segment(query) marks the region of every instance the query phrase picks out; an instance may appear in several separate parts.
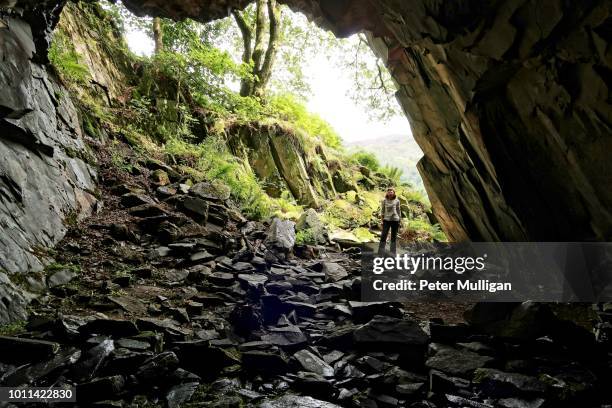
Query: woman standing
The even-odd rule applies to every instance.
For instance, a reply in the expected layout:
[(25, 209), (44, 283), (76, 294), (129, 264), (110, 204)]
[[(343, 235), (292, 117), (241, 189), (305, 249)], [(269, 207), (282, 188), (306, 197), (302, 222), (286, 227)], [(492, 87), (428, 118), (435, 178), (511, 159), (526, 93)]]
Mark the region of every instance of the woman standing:
[(379, 256), (384, 256), (387, 236), (391, 232), (390, 243), (390, 251), (394, 256), (396, 253), (396, 240), (401, 218), (400, 202), (397, 198), (394, 188), (388, 188), (385, 197), (381, 203), (382, 233), (378, 251)]

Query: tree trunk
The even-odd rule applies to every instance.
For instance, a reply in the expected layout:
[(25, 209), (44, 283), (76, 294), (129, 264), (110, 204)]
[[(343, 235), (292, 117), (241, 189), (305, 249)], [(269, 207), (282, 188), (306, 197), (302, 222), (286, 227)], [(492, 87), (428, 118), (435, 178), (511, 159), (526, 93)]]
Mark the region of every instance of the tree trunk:
[[(253, 55), (252, 46), (252, 41), (253, 37), (252, 28), (249, 26), (244, 17), (239, 11), (233, 9), (232, 14), (240, 30), (243, 41), (243, 48), (242, 61), (246, 64), (251, 64)], [(251, 95), (252, 83), (251, 79), (246, 78), (241, 80), (241, 84), (240, 95), (244, 97)]]
[(256, 96), (263, 96), (263, 95), (271, 77), (277, 53), (279, 38), (279, 33), (281, 18), (281, 11), (280, 7), (275, 0), (268, 0), (267, 5), (269, 20), (269, 34), (268, 45), (262, 65), (257, 74), (257, 80), (253, 92)]
[(163, 33), (162, 29), (161, 18), (157, 17), (156, 16), (153, 20), (153, 33), (155, 48), (155, 54), (158, 54), (162, 52), (164, 48), (163, 41)]
[[(242, 79), (240, 93), (242, 97), (253, 96), (263, 96), (270, 79), (272, 73), (278, 47), (281, 18), (281, 9), (276, 0), (257, 0), (256, 5), (254, 27), (249, 25), (243, 14), (234, 10), (232, 14), (242, 35), (244, 48), (242, 58), (243, 62), (251, 65), (251, 78)], [(267, 24), (269, 24), (268, 30), (269, 36), (266, 44), (265, 37)]]

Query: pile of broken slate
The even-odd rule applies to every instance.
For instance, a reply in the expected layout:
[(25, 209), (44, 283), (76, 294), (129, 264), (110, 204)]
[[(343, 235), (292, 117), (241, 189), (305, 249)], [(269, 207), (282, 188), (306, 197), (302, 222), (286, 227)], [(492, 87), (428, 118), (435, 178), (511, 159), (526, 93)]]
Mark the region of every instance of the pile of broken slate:
[[(211, 197), (202, 186), (193, 190), (179, 184), (165, 186), (151, 197), (130, 189), (121, 192), (120, 203), (137, 221), (134, 228), (92, 226), (108, 235), (105, 246), (127, 239), (136, 242), (151, 267), (176, 266), (168, 292), (181, 288), (182, 297), (162, 297), (119, 318), (94, 311), (88, 314), (33, 313), (23, 334), (0, 337), (0, 387), (38, 386), (75, 387), (80, 407), (338, 407), (392, 408), (474, 407), (478, 408), (601, 407), (612, 406), (611, 329), (612, 307), (602, 305), (560, 309), (547, 304), (477, 304), (466, 311), (466, 324), (447, 324), (438, 318), (419, 322), (410, 311), (410, 304), (360, 302), (359, 249), (328, 246), (296, 251), (294, 224), (276, 219), (268, 226), (244, 220), (223, 202), (228, 198)], [(205, 232), (185, 237), (179, 209), (206, 226)], [(138, 275), (128, 282), (114, 281), (108, 285), (138, 285), (152, 278), (137, 267)], [(579, 325), (567, 317), (573, 311), (590, 317)], [(55, 296), (85, 296), (68, 290), (54, 290)], [(235, 223), (238, 227), (231, 233), (228, 223)]]

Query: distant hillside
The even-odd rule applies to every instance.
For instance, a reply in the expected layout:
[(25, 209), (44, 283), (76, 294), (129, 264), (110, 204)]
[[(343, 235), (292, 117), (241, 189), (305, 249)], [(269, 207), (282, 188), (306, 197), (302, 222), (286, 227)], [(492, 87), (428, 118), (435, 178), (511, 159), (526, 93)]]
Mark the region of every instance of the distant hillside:
[(409, 135), (401, 134), (394, 134), (368, 139), (343, 143), (350, 151), (359, 150), (365, 150), (374, 153), (382, 165), (388, 165), (400, 168), (403, 172), (402, 181), (409, 182), (416, 188), (424, 191), (422, 180), (416, 168), (416, 164), (423, 154), (416, 142)]

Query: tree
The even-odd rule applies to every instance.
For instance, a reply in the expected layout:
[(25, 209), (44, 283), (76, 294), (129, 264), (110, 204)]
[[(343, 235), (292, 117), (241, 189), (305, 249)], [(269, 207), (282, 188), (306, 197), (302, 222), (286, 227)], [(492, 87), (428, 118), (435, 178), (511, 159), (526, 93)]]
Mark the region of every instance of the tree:
[(164, 49), (163, 35), (162, 22), (161, 18), (155, 17), (152, 22), (152, 26), (153, 36), (155, 46), (154, 48), (155, 54), (161, 53)]
[[(136, 17), (119, 4), (108, 4), (106, 8), (111, 9), (125, 28), (147, 32), (156, 43), (156, 55), (162, 43), (166, 52), (171, 51), (184, 55), (188, 55), (199, 41), (210, 51), (214, 46), (219, 50), (230, 50), (233, 57), (242, 62), (239, 72), (235, 71), (240, 77), (240, 95), (262, 97), (266, 93), (282, 94), (291, 93), (303, 102), (311, 93), (306, 63), (322, 53), (340, 69), (354, 77), (354, 85), (348, 95), (356, 104), (363, 106), (372, 119), (385, 121), (399, 114), (400, 110), (395, 97), (396, 88), (390, 74), (382, 61), (374, 55), (365, 35), (359, 34), (347, 39), (336, 39), (332, 33), (321, 29), (298, 13), (293, 13), (273, 0), (258, 0), (243, 11), (232, 10), (233, 17), (204, 24), (189, 20), (174, 22), (167, 20), (161, 20), (161, 37), (156, 37), (154, 27), (155, 23), (149, 18)], [(209, 58), (209, 62), (215, 67), (218, 60)]]
[(275, 0), (257, 0), (253, 17), (248, 10), (243, 11), (233, 10), (232, 14), (241, 33), (243, 44), (242, 61), (251, 67), (252, 75), (242, 80), (240, 92), (241, 96), (263, 96), (271, 77), (278, 49), (281, 18), (281, 9)]
[(354, 80), (354, 86), (348, 95), (357, 105), (361, 105), (368, 113), (371, 120), (385, 121), (401, 114), (395, 95), (397, 88), (389, 72), (381, 58), (375, 55), (366, 35), (359, 34), (351, 38), (337, 42), (338, 49), (336, 63), (340, 68), (352, 73)]

